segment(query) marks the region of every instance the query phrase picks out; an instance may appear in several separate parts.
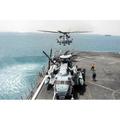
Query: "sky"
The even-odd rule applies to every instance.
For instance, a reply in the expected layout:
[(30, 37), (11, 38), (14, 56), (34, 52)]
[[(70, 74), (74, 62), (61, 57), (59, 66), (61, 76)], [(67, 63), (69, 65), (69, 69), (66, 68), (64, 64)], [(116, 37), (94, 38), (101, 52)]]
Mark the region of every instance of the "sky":
[(120, 20), (43, 20), (15, 20), (0, 20), (0, 32), (39, 32), (36, 30), (53, 30), (70, 31), (83, 31), (81, 30), (91, 31), (91, 34), (107, 34), (116, 35), (120, 35)]

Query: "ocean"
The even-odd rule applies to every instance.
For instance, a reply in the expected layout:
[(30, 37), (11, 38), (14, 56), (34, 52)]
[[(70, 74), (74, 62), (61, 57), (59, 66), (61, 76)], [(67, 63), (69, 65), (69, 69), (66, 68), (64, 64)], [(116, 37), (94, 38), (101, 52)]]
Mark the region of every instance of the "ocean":
[(94, 51), (111, 52), (115, 52), (120, 53), (120, 36), (110, 36), (86, 34), (71, 34), (71, 36), (74, 40), (72, 44), (69, 46), (60, 46), (56, 43), (56, 39), (58, 35), (59, 34), (49, 34), (29, 33), (13, 33), (1, 32), (0, 35), (0, 99), (22, 99), (20, 98), (26, 99), (26, 98), (29, 94), (29, 93), (36, 84), (37, 77), (40, 71), (42, 70), (43, 66), (47, 65), (47, 63), (48, 59), (46, 58), (42, 52), (43, 50), (47, 52), (49, 55), (50, 48), (51, 48), (55, 51), (61, 49), (65, 50), (70, 49), (80, 51)]

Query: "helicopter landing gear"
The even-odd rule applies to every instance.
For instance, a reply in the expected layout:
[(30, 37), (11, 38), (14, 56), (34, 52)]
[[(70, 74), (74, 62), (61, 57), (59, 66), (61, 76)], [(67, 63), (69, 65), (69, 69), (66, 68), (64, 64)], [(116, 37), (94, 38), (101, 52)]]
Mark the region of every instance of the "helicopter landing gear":
[(78, 94), (79, 93), (75, 93), (74, 92), (73, 97), (75, 100), (79, 99)]
[(71, 100), (72, 96), (73, 95), (68, 95), (64, 98), (67, 100)]
[(59, 100), (59, 97), (56, 93), (55, 98), (55, 99)]

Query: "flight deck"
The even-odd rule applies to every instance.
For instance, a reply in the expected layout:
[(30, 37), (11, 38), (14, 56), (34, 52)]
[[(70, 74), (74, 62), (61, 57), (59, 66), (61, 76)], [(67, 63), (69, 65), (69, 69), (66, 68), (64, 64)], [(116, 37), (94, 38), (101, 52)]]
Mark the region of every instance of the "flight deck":
[[(86, 70), (86, 83), (87, 87), (86, 88), (86, 92), (83, 94), (85, 95), (79, 95), (79, 99), (84, 99), (82, 100), (91, 99), (111, 99), (120, 99), (120, 54), (116, 53), (100, 52), (80, 52), (76, 58), (77, 62), (73, 62), (80, 68), (85, 68)], [(37, 94), (36, 95), (35, 99), (40, 100), (44, 99), (45, 100), (52, 100), (54, 97), (54, 93), (53, 89), (52, 89), (48, 91), (44, 83), (41, 87), (41, 88)], [(91, 64), (95, 64), (96, 74), (96, 81), (93, 81), (92, 78)]]

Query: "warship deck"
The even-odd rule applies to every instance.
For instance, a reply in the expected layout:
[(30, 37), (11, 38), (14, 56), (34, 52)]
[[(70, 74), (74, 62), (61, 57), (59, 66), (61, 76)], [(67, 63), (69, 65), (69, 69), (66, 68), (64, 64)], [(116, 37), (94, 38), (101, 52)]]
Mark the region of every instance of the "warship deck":
[[(76, 64), (81, 68), (85, 68), (86, 70), (86, 83), (87, 85), (85, 94), (83, 96), (79, 95), (79, 99), (120, 99), (120, 54), (114, 53), (110, 53), (104, 52), (106, 53), (98, 52), (80, 52), (77, 58), (77, 60), (78, 62), (73, 63)], [(49, 100), (53, 99), (53, 90), (48, 91), (47, 92), (46, 87), (43, 83), (43, 85), (41, 89), (38, 93), (35, 99), (49, 99)], [(97, 76), (96, 79), (97, 80), (96, 82), (92, 80), (92, 76), (91, 65), (94, 64), (95, 64), (96, 68), (95, 67)]]

